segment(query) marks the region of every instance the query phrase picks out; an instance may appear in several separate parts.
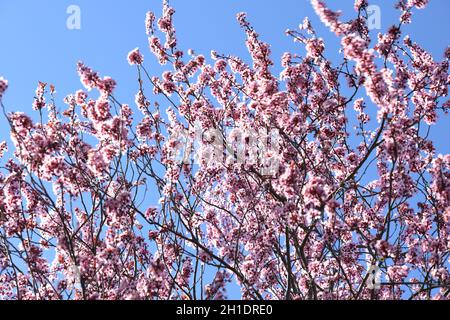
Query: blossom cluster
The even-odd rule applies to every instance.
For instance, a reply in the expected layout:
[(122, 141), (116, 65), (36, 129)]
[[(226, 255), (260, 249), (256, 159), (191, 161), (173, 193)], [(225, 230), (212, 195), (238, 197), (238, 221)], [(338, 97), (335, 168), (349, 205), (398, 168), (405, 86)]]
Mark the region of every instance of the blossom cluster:
[(8, 87), (8, 81), (2, 77), (0, 77), (0, 99), (2, 98), (4, 94)]
[[(369, 4), (364, 0), (354, 1), (357, 18), (346, 22), (322, 0), (311, 0), (312, 6), (326, 26), (339, 38), (343, 59), (337, 64), (326, 57), (326, 42), (318, 36), (309, 19), (305, 19), (298, 29), (286, 33), (305, 50), (282, 54), (280, 74), (275, 74), (271, 47), (255, 29), (244, 12), (236, 16), (245, 36), (249, 59), (212, 51), (210, 59), (189, 49), (186, 55), (179, 47), (174, 25), (175, 10), (164, 0), (162, 17), (147, 12), (145, 24), (149, 50), (164, 69), (161, 75), (152, 75), (146, 65), (153, 61), (134, 48), (127, 56), (128, 63), (136, 66), (137, 78), (134, 105), (121, 102), (115, 92), (117, 82), (79, 61), (77, 68), (83, 88), (65, 97), (63, 106), (54, 106), (55, 88), (39, 81), (32, 107), (45, 117), (35, 118), (19, 111), (6, 115), (11, 128), (10, 157), (6, 157), (6, 142), (0, 144), (0, 299), (226, 299), (230, 281), (239, 287), (243, 299), (448, 299), (450, 275), (450, 155), (440, 153), (428, 133), (450, 107), (448, 96), (450, 48), (439, 61), (411, 38), (402, 34), (401, 24), (410, 23), (412, 10), (425, 8), (427, 0), (398, 0), (399, 23), (371, 40), (362, 13)], [(375, 287), (367, 283), (369, 269), (376, 266), (382, 281)], [(0, 77), (0, 99), (9, 85)]]

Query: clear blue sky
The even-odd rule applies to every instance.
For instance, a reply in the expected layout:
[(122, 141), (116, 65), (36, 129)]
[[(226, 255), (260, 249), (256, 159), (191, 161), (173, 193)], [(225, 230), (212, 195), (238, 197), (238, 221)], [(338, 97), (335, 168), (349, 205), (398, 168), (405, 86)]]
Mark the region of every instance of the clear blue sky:
[[(146, 58), (146, 67), (157, 76), (162, 70), (147, 48), (147, 40), (144, 27), (145, 12), (152, 9), (159, 17), (161, 10), (161, 0), (69, 0), (0, 0), (0, 75), (9, 80), (9, 89), (4, 99), (8, 111), (22, 111), (30, 113), (35, 89), (39, 80), (56, 85), (58, 102), (61, 107), (64, 96), (82, 88), (76, 72), (76, 61), (82, 60), (103, 75), (109, 75), (118, 82), (117, 94), (121, 102), (133, 103), (137, 86), (135, 69), (127, 64), (126, 55), (133, 48), (140, 47)], [(304, 49), (283, 34), (287, 28), (295, 29), (305, 16), (310, 17), (315, 28), (327, 44), (326, 55), (336, 61), (338, 41), (319, 21), (308, 0), (172, 0), (171, 4), (176, 8), (175, 22), (180, 46), (185, 49), (191, 48), (208, 57), (212, 49), (222, 53), (232, 53), (248, 59), (243, 33), (234, 18), (237, 12), (246, 11), (250, 20), (264, 40), (272, 44), (273, 57), (276, 63), (275, 70), (279, 70), (279, 60), (283, 52), (288, 51), (304, 53)], [(414, 24), (403, 29), (437, 58), (441, 59), (445, 47), (449, 45), (450, 18), (450, 0), (431, 0), (427, 10), (414, 11)], [(431, 137), (435, 140), (438, 151), (445, 154), (450, 152), (448, 141), (450, 122), (448, 117), (432, 130)], [(398, 21), (398, 12), (391, 7), (395, 1), (375, 0), (368, 2), (380, 5), (382, 31)], [(81, 30), (66, 29), (67, 7), (73, 3), (81, 8)], [(328, 0), (329, 7), (353, 14), (353, 0)], [(0, 140), (8, 140), (9, 130), (4, 118), (0, 116)]]

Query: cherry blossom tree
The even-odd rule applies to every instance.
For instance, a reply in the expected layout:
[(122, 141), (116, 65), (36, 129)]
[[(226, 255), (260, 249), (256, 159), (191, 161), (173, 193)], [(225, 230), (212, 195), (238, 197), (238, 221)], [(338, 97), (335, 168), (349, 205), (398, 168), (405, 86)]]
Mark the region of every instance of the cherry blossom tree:
[[(135, 104), (125, 104), (114, 95), (116, 81), (102, 76), (80, 61), (77, 68), (84, 89), (64, 98), (64, 106), (56, 106), (55, 87), (39, 82), (33, 104), (38, 120), (20, 112), (8, 113), (2, 101), (3, 114), (11, 126), (11, 140), (0, 143), (0, 299), (226, 299), (230, 282), (238, 286), (244, 299), (446, 299), (450, 293), (450, 154), (440, 155), (428, 137), (429, 130), (448, 110), (450, 103), (446, 98), (448, 92), (450, 47), (438, 62), (412, 38), (402, 34), (402, 26), (411, 23), (411, 10), (425, 8), (427, 0), (399, 0), (396, 6), (400, 13), (399, 23), (372, 40), (367, 27), (367, 0), (355, 0), (355, 19), (345, 22), (321, 0), (310, 0), (321, 20), (341, 41), (342, 62), (336, 64), (325, 57), (325, 44), (306, 18), (297, 30), (289, 30), (285, 33), (300, 45), (297, 53), (285, 53), (281, 60), (282, 74), (274, 74), (270, 46), (262, 40), (243, 12), (236, 17), (245, 34), (251, 61), (211, 51), (211, 58), (178, 48), (173, 19), (175, 10), (164, 0), (162, 17), (147, 12), (145, 23), (150, 51), (167, 70), (160, 76), (149, 74), (142, 49), (131, 50), (127, 60), (137, 73)], [(6, 93), (9, 83), (0, 77), (0, 101)]]

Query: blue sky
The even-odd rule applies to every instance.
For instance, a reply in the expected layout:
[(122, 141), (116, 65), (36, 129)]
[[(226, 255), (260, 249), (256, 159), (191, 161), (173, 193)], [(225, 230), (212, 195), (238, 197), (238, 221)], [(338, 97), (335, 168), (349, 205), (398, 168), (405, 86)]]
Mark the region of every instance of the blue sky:
[[(159, 17), (161, 10), (161, 0), (94, 0), (39, 0), (0, 0), (0, 28), (2, 32), (0, 42), (0, 75), (9, 80), (9, 89), (3, 101), (9, 111), (33, 112), (31, 105), (38, 81), (55, 84), (57, 92), (57, 102), (61, 108), (64, 96), (83, 88), (76, 73), (76, 61), (81, 60), (102, 74), (112, 76), (118, 83), (117, 95), (121, 102), (133, 104), (137, 88), (135, 68), (130, 67), (126, 60), (127, 52), (136, 47), (140, 47), (146, 58), (145, 65), (151, 74), (159, 75), (162, 70), (147, 48), (147, 39), (144, 27), (145, 12), (152, 9)], [(326, 55), (336, 62), (339, 56), (337, 52), (339, 40), (324, 27), (314, 12), (308, 0), (189, 0), (172, 0), (171, 4), (176, 8), (175, 23), (181, 48), (186, 49), (190, 48), (208, 57), (212, 49), (225, 54), (231, 53), (249, 59), (244, 42), (244, 34), (237, 24), (235, 14), (244, 10), (263, 40), (271, 43), (276, 72), (280, 71), (279, 60), (284, 51), (304, 53), (304, 49), (283, 34), (287, 28), (295, 29), (305, 16), (310, 17), (314, 26), (327, 45)], [(450, 18), (450, 0), (431, 0), (427, 10), (414, 10), (413, 25), (404, 27), (405, 32), (412, 35), (412, 39), (431, 52), (435, 59), (440, 60), (444, 50), (449, 43)], [(448, 117), (431, 130), (431, 138), (436, 141), (437, 150), (444, 154), (450, 152), (447, 141), (450, 131), (450, 122)], [(398, 21), (398, 12), (392, 8), (394, 1), (374, 0), (368, 2), (380, 5), (382, 31)], [(73, 4), (81, 8), (81, 30), (70, 30), (66, 27), (67, 7)], [(328, 0), (329, 7), (353, 14), (353, 0)], [(0, 116), (0, 140), (8, 140), (9, 130), (4, 118)]]

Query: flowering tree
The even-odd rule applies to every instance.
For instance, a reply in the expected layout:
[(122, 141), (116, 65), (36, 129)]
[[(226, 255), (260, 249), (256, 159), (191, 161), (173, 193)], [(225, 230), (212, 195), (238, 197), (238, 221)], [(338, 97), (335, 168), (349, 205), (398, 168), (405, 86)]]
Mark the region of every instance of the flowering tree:
[[(239, 285), (243, 299), (443, 299), (449, 297), (450, 203), (450, 155), (438, 154), (428, 136), (429, 129), (450, 106), (447, 96), (450, 47), (438, 62), (408, 36), (402, 36), (401, 27), (411, 22), (411, 9), (425, 7), (427, 0), (399, 0), (400, 22), (374, 40), (369, 38), (366, 0), (355, 0), (356, 19), (345, 22), (321, 0), (310, 0), (321, 20), (341, 39), (343, 58), (337, 66), (324, 56), (325, 41), (318, 37), (307, 18), (298, 30), (287, 30), (287, 34), (306, 48), (306, 54), (284, 53), (281, 75), (273, 75), (269, 44), (263, 42), (242, 12), (236, 17), (245, 34), (251, 65), (238, 57), (211, 52), (212, 64), (207, 64), (205, 56), (179, 50), (173, 21), (174, 10), (165, 0), (161, 19), (148, 12), (146, 22), (150, 50), (167, 69), (161, 77), (149, 75), (139, 48), (130, 52), (127, 61), (137, 69), (136, 110), (114, 97), (115, 81), (96, 72), (80, 62), (77, 69), (85, 89), (65, 98), (65, 110), (57, 112), (54, 87), (39, 82), (33, 105), (40, 118), (34, 121), (23, 112), (4, 113), (11, 127), (11, 153), (6, 153), (7, 142), (0, 143), (2, 162), (0, 181), (0, 297), (6, 299), (224, 299), (229, 281)], [(0, 101), (9, 83), (0, 77)]]

